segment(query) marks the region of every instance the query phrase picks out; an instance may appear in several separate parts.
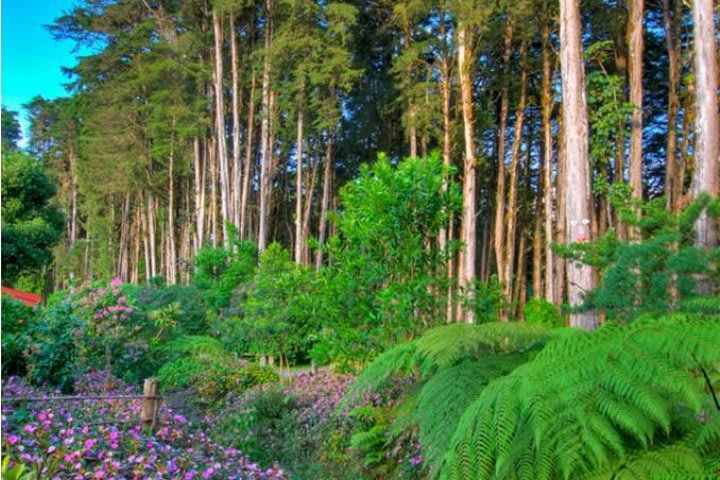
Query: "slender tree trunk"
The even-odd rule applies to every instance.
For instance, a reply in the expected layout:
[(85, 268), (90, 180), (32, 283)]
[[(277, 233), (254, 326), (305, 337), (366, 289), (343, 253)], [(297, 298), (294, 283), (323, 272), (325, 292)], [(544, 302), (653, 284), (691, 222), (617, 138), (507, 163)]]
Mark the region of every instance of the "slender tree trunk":
[(130, 244), (130, 193), (126, 191), (121, 214), (119, 251), (117, 273), (123, 281), (127, 282), (129, 278), (129, 266)]
[(295, 210), (295, 262), (302, 265), (302, 259), (305, 242), (303, 235), (303, 197), (302, 193), (303, 181), (302, 171), (303, 165), (303, 113), (300, 109), (297, 114), (297, 130), (296, 153), (296, 187)]
[[(615, 46), (615, 63), (617, 74), (622, 82), (621, 94), (618, 100), (624, 104), (627, 100), (627, 95), (625, 87), (628, 65), (626, 37), (623, 34), (626, 29), (620, 27), (620, 25), (626, 26), (628, 24), (627, 19), (627, 13), (625, 5), (625, 0), (616, 0), (615, 9), (617, 13), (617, 24), (616, 33), (613, 38)], [(625, 182), (625, 171), (626, 139), (625, 133), (626, 129), (626, 119), (624, 116), (618, 120), (615, 156), (615, 164), (614, 173), (616, 182)], [(617, 218), (616, 222), (619, 238), (624, 239), (628, 238), (627, 226)]]
[(333, 162), (333, 133), (328, 131), (328, 140), (326, 154), (323, 183), (323, 194), (321, 202), (321, 207), (318, 239), (319, 247), (316, 253), (315, 266), (318, 271), (323, 264), (323, 256), (324, 242), (326, 241), (327, 215), (330, 205), (330, 200), (332, 188)]
[[(527, 86), (527, 73), (525, 52), (527, 45), (523, 42), (520, 48), (521, 63), (520, 80), (520, 95), (515, 116), (515, 120), (512, 153), (512, 163), (510, 173), (510, 182), (507, 215), (507, 226), (505, 242), (506, 256), (504, 263), (505, 267), (502, 279), (504, 286), (504, 293), (507, 301), (512, 301), (513, 285), (513, 270), (515, 262), (515, 253), (517, 218), (518, 203), (519, 169), (521, 157), (522, 134), (525, 115)], [(503, 320), (507, 322), (507, 317), (503, 316)]]
[(232, 89), (233, 147), (232, 151), (233, 157), (232, 180), (231, 189), (232, 205), (232, 222), (237, 228), (240, 224), (240, 194), (242, 174), (240, 138), (240, 107), (242, 104), (242, 92), (239, 88), (238, 57), (237, 36), (235, 28), (235, 16), (231, 14), (230, 19), (231, 55)]
[[(174, 151), (172, 146), (169, 156), (168, 189), (168, 217), (167, 248), (168, 252), (167, 257), (167, 278), (168, 284), (175, 284), (177, 280), (176, 275), (177, 255), (175, 241), (175, 199), (174, 176)], [(173, 142), (171, 139), (171, 146)]]
[(231, 221), (229, 206), (229, 180), (227, 154), (227, 150), (225, 144), (225, 122), (223, 88), (223, 65), (222, 54), (223, 34), (221, 21), (215, 9), (213, 11), (213, 18), (215, 49), (215, 69), (214, 73), (216, 140), (215, 144), (219, 177), (219, 184), (221, 199), (220, 205), (222, 220), (223, 243), (228, 243), (228, 238), (227, 223)]
[[(312, 167), (311, 175), (308, 181), (306, 189), (307, 194), (305, 204), (303, 218), (303, 231), (302, 235), (303, 239), (309, 239), (311, 212), (318, 169), (318, 162), (315, 161)], [(302, 264), (308, 266), (310, 262), (309, 248), (306, 241), (302, 246)], [(312, 156), (308, 154), (308, 162), (310, 162)]]
[[(633, 112), (631, 118), (630, 155), (629, 159), (630, 167), (630, 185), (632, 189), (632, 197), (637, 200), (641, 200), (643, 196), (642, 167), (642, 150), (643, 116), (642, 112), (643, 104), (643, 88), (642, 84), (643, 74), (643, 28), (644, 0), (629, 0), (628, 32), (629, 83), (630, 87), (630, 101), (633, 106)], [(630, 231), (631, 238), (637, 242), (640, 238), (640, 231), (634, 226)]]
[(678, 170), (677, 161), (677, 124), (680, 107), (680, 59), (681, 52), (680, 35), (681, 4), (679, 0), (663, 0), (663, 15), (665, 31), (665, 38), (668, 55), (668, 78), (669, 88), (668, 97), (666, 158), (665, 193), (668, 208), (675, 210), (677, 205), (676, 200), (676, 184), (683, 181), (675, 176)]
[[(463, 247), (462, 276), (459, 283), (471, 297), (476, 275), (476, 174), (477, 164), (475, 154), (475, 147), (472, 88), (472, 32), (464, 25), (460, 25), (458, 33), (458, 62), (459, 80), (463, 115), (465, 148), (464, 153), (463, 203), (462, 210), (462, 237)], [(464, 318), (466, 323), (474, 323), (474, 311), (467, 309)]]
[(268, 238), (268, 226), (270, 210), (270, 182), (272, 155), (272, 146), (270, 142), (270, 125), (272, 114), (272, 93), (270, 89), (270, 53), (272, 29), (273, 0), (265, 0), (266, 12), (266, 24), (264, 36), (264, 58), (262, 82), (262, 102), (261, 141), (262, 160), (260, 186), (260, 212), (258, 222), (258, 247), (261, 253), (267, 248)]
[(215, 155), (215, 145), (211, 137), (207, 143), (208, 152), (207, 153), (207, 158), (210, 163), (210, 176), (211, 192), (210, 205), (209, 220), (208, 222), (210, 229), (212, 240), (212, 246), (217, 246), (219, 237), (218, 216), (217, 194), (218, 182), (218, 174), (217, 163)]
[(251, 82), (247, 128), (244, 176), (242, 186), (242, 190), (240, 206), (240, 235), (242, 239), (247, 238), (248, 234), (248, 229), (246, 228), (248, 221), (248, 202), (250, 186), (250, 181), (253, 170), (253, 159), (252, 150), (254, 139), (254, 118), (255, 106), (254, 101), (256, 82), (256, 76), (253, 70), (251, 77)]
[[(716, 48), (714, 34), (713, 0), (693, 0), (692, 9), (694, 24), (695, 74), (695, 95), (696, 103), (693, 188), (693, 198), (697, 198), (703, 193), (709, 194), (714, 199), (718, 194), (718, 166), (720, 151), (720, 131), (718, 113), (718, 78)], [(704, 208), (695, 225), (695, 245), (700, 248), (712, 248), (717, 246), (717, 224)], [(712, 285), (708, 278), (698, 278), (697, 292), (707, 294), (712, 293)]]
[[(441, 86), (443, 111), (443, 165), (448, 169), (451, 165), (451, 87), (452, 79), (450, 70), (449, 51), (447, 39), (446, 21), (445, 17), (446, 7), (443, 0), (440, 9), (441, 14), (440, 29), (442, 41), (442, 64), (441, 68), (442, 78)], [(452, 241), (452, 226), (453, 220), (451, 212), (447, 225), (441, 228), (439, 234), (439, 244), (440, 250), (448, 255), (447, 264), (448, 286), (446, 312), (446, 322), (450, 324), (453, 320), (454, 302), (454, 252), (448, 251), (448, 243)], [(443, 180), (442, 193), (448, 193), (451, 178), (447, 172)]]
[(75, 149), (71, 147), (69, 154), (70, 171), (71, 179), (71, 205), (70, 228), (69, 242), (72, 247), (76, 243), (77, 237), (78, 211), (78, 192), (77, 169), (77, 159)]
[[(538, 300), (544, 298), (543, 291), (542, 260), (543, 258), (543, 216), (541, 213), (541, 209), (543, 194), (543, 189), (539, 186), (535, 204), (535, 222), (533, 236), (533, 298)], [(541, 166), (541, 175), (544, 175), (545, 166)]]
[[(566, 240), (570, 242), (585, 242), (589, 240), (591, 197), (587, 105), (585, 93), (585, 76), (581, 37), (581, 18), (578, 0), (560, 0), (560, 37), (562, 76), (564, 140), (567, 163), (565, 182), (565, 192), (567, 205), (566, 232)], [(592, 268), (576, 261), (568, 268), (568, 300), (571, 307), (578, 307), (584, 302), (583, 295), (594, 288)], [(597, 320), (594, 312), (572, 312), (570, 318), (570, 325), (594, 331), (597, 326)]]
[(156, 259), (156, 246), (155, 223), (155, 204), (154, 197), (151, 192), (148, 192), (147, 197), (147, 217), (148, 237), (150, 260), (150, 278), (157, 276)]
[(193, 153), (195, 174), (194, 178), (195, 194), (195, 217), (196, 225), (195, 246), (195, 254), (203, 247), (205, 212), (205, 165), (204, 158), (201, 158), (199, 137), (195, 136), (193, 140)]
[[(503, 77), (501, 93), (500, 117), (497, 144), (497, 174), (496, 205), (494, 229), (494, 248), (498, 275), (498, 279), (503, 283), (505, 275), (505, 196), (506, 183), (505, 165), (507, 120), (509, 108), (509, 89), (508, 85), (513, 31), (513, 24), (509, 18), (505, 24), (503, 39)], [(506, 315), (502, 311), (501, 318), (506, 321)]]
[(542, 55), (543, 63), (543, 68), (541, 84), (541, 98), (543, 141), (543, 179), (544, 199), (543, 203), (544, 209), (545, 257), (545, 299), (552, 303), (556, 303), (555, 282), (553, 276), (555, 272), (555, 260), (552, 245), (554, 237), (553, 202), (552, 164), (553, 156), (552, 119), (553, 102), (551, 89), (552, 75), (551, 64), (550, 25), (549, 20), (543, 25), (543, 51)]

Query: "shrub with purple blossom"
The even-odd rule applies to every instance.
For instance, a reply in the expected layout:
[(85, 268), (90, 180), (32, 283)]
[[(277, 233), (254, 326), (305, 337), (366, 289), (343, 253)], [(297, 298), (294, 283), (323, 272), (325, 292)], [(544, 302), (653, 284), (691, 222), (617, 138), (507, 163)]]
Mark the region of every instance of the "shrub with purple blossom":
[[(118, 479), (274, 479), (288, 478), (283, 470), (275, 465), (264, 469), (234, 448), (226, 448), (213, 442), (204, 432), (164, 405), (159, 416), (159, 425), (154, 433), (147, 431), (136, 422), (141, 407), (139, 402), (86, 400), (86, 401), (4, 403), (2, 409), (2, 440), (3, 454), (9, 456), (8, 469), (23, 463), (31, 478)], [(3, 397), (47, 397), (48, 392), (33, 388), (16, 378), (11, 378), (2, 385)]]

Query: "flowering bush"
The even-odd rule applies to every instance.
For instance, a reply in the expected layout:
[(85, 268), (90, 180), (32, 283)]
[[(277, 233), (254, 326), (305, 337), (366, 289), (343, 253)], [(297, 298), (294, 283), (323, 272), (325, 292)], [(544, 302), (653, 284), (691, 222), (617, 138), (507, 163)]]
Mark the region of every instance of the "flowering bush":
[[(117, 400), (102, 401), (86, 400), (49, 403), (41, 402), (12, 403), (2, 402), (2, 452), (11, 458), (7, 468), (22, 464), (37, 478), (115, 479), (286, 479), (286, 474), (276, 466), (264, 469), (234, 448), (227, 448), (212, 442), (206, 434), (163, 405), (159, 418), (159, 425), (154, 435), (134, 421), (139, 417), (140, 403)], [(2, 387), (3, 397), (45, 397), (48, 393), (31, 387), (16, 378), (10, 378)], [(126, 386), (121, 392), (132, 392)]]

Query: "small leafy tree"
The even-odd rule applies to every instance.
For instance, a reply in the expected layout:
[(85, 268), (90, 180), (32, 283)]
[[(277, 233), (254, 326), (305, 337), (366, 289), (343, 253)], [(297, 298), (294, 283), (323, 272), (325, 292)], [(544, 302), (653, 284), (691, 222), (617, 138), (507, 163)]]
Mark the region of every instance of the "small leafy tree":
[(449, 173), (436, 153), (426, 158), (407, 158), (395, 166), (382, 154), (375, 164), (363, 167), (359, 178), (347, 184), (341, 191), (341, 209), (336, 218), (338, 234), (327, 243), (331, 264), (324, 273), (321, 289), (325, 291), (321, 308), (323, 318), (334, 319), (322, 338), (330, 350), (347, 353), (357, 352), (367, 358), (384, 344), (411, 337), (441, 321), (445, 298), (441, 293), (447, 288), (446, 258), (458, 245), (451, 243), (441, 250), (438, 245), (438, 233), (461, 203), (458, 187), (451, 183), (446, 192), (443, 188), (443, 181)]
[(75, 305), (80, 315), (84, 317), (87, 323), (87, 334), (101, 344), (104, 352), (106, 380), (105, 387), (106, 391), (110, 389), (113, 372), (113, 349), (120, 343), (133, 337), (141, 327), (132, 325), (131, 320), (135, 308), (129, 298), (125, 296), (121, 288), (123, 282), (118, 277), (111, 281), (109, 288), (103, 287), (86, 289), (77, 296)]

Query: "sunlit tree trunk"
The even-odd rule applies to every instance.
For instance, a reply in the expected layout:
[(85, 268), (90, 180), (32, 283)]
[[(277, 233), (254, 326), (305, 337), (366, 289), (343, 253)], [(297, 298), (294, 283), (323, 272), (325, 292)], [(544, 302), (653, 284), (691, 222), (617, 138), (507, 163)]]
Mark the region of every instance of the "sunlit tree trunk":
[[(509, 108), (509, 89), (508, 85), (511, 49), (513, 33), (513, 26), (510, 20), (506, 20), (503, 38), (503, 78), (501, 92), (500, 118), (497, 145), (497, 174), (496, 205), (494, 229), (494, 248), (499, 281), (504, 281), (505, 271), (505, 206), (506, 188), (505, 159), (507, 120)], [(501, 316), (505, 321), (506, 317), (503, 312)]]
[(303, 165), (303, 113), (300, 109), (297, 114), (297, 129), (296, 152), (296, 187), (295, 210), (295, 247), (294, 254), (296, 263), (302, 264), (303, 249), (305, 244), (303, 236), (303, 179), (302, 173)]
[(264, 36), (264, 59), (262, 81), (262, 108), (261, 131), (261, 145), (262, 159), (260, 185), (260, 209), (258, 223), (258, 247), (261, 253), (268, 245), (268, 235), (270, 207), (270, 181), (272, 157), (272, 151), (270, 125), (272, 114), (272, 93), (270, 89), (271, 46), (273, 15), (273, 0), (266, 0), (266, 22)]
[(552, 121), (553, 102), (551, 89), (552, 75), (551, 65), (550, 24), (549, 18), (543, 25), (542, 39), (543, 38), (541, 94), (542, 125), (543, 135), (543, 182), (544, 198), (543, 202), (544, 210), (545, 258), (545, 299), (552, 303), (556, 303), (555, 284), (555, 261), (552, 246), (554, 237), (552, 163), (553, 157), (553, 144)]
[(222, 219), (222, 223), (223, 243), (228, 241), (227, 223), (231, 221), (229, 206), (229, 181), (227, 155), (227, 150), (225, 144), (225, 123), (223, 89), (223, 65), (222, 54), (223, 34), (221, 21), (216, 10), (213, 10), (213, 17), (215, 56), (214, 84), (215, 96), (215, 107), (216, 139), (215, 147), (216, 151), (219, 177), (220, 199), (220, 207)]
[[(520, 72), (520, 95), (515, 115), (515, 119), (510, 176), (509, 194), (507, 212), (507, 225), (505, 243), (506, 257), (504, 263), (505, 268), (502, 278), (505, 296), (507, 301), (511, 301), (513, 296), (513, 269), (515, 265), (515, 253), (517, 218), (518, 203), (519, 169), (521, 157), (522, 134), (525, 114), (527, 87), (527, 73), (525, 52), (527, 45), (523, 42), (520, 48), (521, 63)], [(507, 317), (503, 316), (503, 320), (507, 321)]]
[[(460, 286), (465, 289), (466, 294), (472, 295), (471, 290), (475, 281), (476, 273), (476, 173), (477, 163), (475, 153), (475, 147), (472, 88), (472, 32), (464, 25), (460, 25), (458, 33), (458, 66), (464, 129), (464, 148), (462, 226), (462, 234), (463, 250)], [(464, 317), (466, 323), (474, 323), (475, 319), (472, 310), (466, 309)]]
[(238, 58), (237, 33), (235, 29), (235, 16), (231, 14), (230, 19), (231, 55), (232, 87), (232, 110), (233, 126), (232, 131), (233, 147), (232, 151), (233, 157), (232, 179), (231, 186), (231, 201), (232, 222), (237, 228), (240, 224), (240, 213), (241, 207), (240, 203), (242, 171), (241, 159), (240, 134), (240, 110), (242, 103), (242, 91), (239, 87)]
[[(713, 0), (693, 0), (692, 9), (694, 24), (695, 78), (695, 92), (696, 106), (693, 187), (693, 197), (698, 198), (703, 192), (708, 194), (715, 199), (718, 194), (718, 166), (720, 150), (720, 131), (718, 123), (718, 78), (716, 48), (714, 34)], [(711, 248), (717, 246), (717, 234), (715, 222), (705, 208), (695, 224), (695, 245), (700, 248)], [(704, 277), (699, 279), (697, 289), (699, 293), (711, 293), (712, 286), (710, 281)]]
[[(644, 0), (629, 0), (628, 32), (627, 36), (628, 44), (629, 74), (630, 99), (633, 109), (631, 120), (630, 149), (629, 162), (630, 168), (629, 175), (630, 185), (632, 189), (632, 197), (637, 200), (641, 200), (643, 196), (642, 167), (642, 158), (643, 148), (642, 144), (643, 126), (643, 88), (642, 84), (643, 70), (643, 26)], [(640, 231), (634, 226), (630, 231), (630, 236), (635, 240), (639, 240)]]
[(205, 212), (205, 163), (201, 157), (200, 146), (200, 139), (196, 136), (193, 140), (194, 177), (195, 197), (195, 215), (196, 231), (194, 248), (196, 253), (203, 247)]
[[(585, 242), (589, 240), (590, 232), (591, 201), (587, 106), (585, 91), (585, 77), (581, 36), (581, 20), (579, 0), (560, 0), (560, 43), (562, 72), (563, 114), (565, 153), (567, 162), (565, 179), (566, 213), (566, 242)], [(587, 265), (572, 261), (568, 267), (568, 301), (571, 307), (577, 307), (583, 303), (585, 293), (590, 292), (594, 287), (592, 269)], [(594, 331), (597, 326), (595, 312), (572, 312), (570, 316), (570, 325)]]

